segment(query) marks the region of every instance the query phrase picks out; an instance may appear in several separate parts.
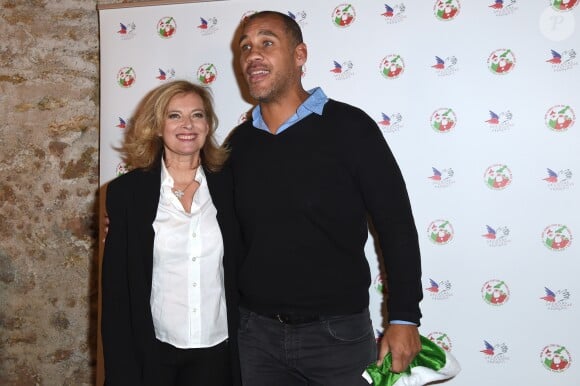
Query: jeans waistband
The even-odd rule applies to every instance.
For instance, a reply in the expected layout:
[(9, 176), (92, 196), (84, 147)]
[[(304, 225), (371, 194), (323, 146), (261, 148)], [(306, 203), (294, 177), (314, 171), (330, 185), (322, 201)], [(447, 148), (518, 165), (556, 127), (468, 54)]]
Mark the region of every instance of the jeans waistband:
[(283, 324), (295, 325), (298, 324), (310, 323), (320, 321), (324, 318), (322, 315), (300, 315), (280, 313), (266, 313), (268, 314), (257, 313), (258, 315), (273, 319)]
[[(326, 315), (314, 314), (308, 315), (288, 313), (279, 313), (257, 312), (246, 308), (242, 306), (241, 308), (246, 310), (259, 316), (274, 320), (282, 324), (295, 325), (316, 322), (322, 321), (336, 317), (343, 317), (351, 314), (335, 315)], [(353, 313), (351, 315), (357, 314), (365, 310)]]

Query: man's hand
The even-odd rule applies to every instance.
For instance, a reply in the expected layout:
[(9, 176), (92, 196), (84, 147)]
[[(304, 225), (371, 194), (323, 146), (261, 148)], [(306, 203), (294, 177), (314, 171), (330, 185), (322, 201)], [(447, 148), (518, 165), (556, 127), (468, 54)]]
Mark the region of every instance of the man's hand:
[(392, 357), (391, 371), (397, 373), (405, 371), (408, 367), (410, 363), (421, 350), (421, 346), (419, 334), (417, 326), (411, 325), (390, 324), (381, 340), (381, 344), (379, 358), (377, 365), (381, 365), (386, 355), (390, 352)]

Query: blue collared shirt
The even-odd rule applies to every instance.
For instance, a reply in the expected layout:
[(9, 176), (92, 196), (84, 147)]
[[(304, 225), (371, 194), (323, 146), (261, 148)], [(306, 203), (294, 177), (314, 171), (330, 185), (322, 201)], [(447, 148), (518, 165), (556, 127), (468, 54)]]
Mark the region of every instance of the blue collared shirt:
[[(328, 100), (328, 98), (319, 86), (307, 92), (311, 95), (298, 107), (298, 108), (295, 114), (293, 115), (280, 126), (275, 134), (279, 134), (291, 126), (313, 113), (321, 115), (325, 104)], [(270, 131), (261, 114), (261, 109), (259, 105), (252, 111), (253, 126), (259, 129), (270, 132)]]

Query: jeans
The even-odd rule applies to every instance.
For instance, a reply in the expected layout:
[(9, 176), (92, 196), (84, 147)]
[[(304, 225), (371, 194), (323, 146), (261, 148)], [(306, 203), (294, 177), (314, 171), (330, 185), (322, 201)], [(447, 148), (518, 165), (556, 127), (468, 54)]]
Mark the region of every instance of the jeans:
[(298, 324), (286, 324), (270, 317), (260, 315), (248, 310), (241, 308), (239, 333), (238, 337), (243, 385), (249, 386), (370, 386), (361, 375), (366, 367), (377, 360), (377, 347), (368, 310), (356, 314), (324, 317), (316, 321)]

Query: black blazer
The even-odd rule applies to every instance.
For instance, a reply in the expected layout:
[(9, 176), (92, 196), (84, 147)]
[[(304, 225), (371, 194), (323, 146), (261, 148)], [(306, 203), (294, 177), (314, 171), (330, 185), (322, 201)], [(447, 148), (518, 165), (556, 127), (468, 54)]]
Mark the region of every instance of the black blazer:
[[(105, 368), (105, 385), (110, 386), (142, 385), (148, 364), (156, 361), (153, 344), (156, 340), (150, 306), (154, 233), (152, 225), (156, 215), (160, 196), (161, 176), (161, 163), (159, 159), (151, 170), (134, 170), (110, 182), (107, 188), (106, 208), (110, 223), (105, 243), (102, 267), (102, 314), (101, 329), (103, 344)], [(238, 352), (237, 348), (238, 294), (236, 280), (236, 260), (241, 257), (242, 248), (239, 227), (235, 216), (230, 169), (225, 168), (220, 172), (214, 173), (204, 169), (213, 203), (217, 209), (217, 218), (224, 241), (224, 275), (228, 321), (229, 343), (231, 350), (234, 385), (240, 385)]]

